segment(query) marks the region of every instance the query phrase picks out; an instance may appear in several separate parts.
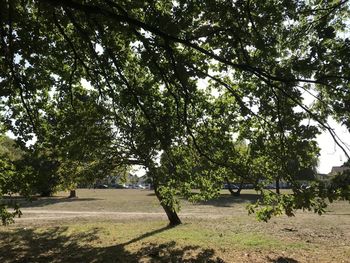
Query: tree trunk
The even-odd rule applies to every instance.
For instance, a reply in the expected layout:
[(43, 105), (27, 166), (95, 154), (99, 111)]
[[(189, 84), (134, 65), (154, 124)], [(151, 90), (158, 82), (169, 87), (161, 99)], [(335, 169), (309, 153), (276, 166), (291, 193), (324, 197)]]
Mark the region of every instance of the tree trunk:
[(158, 172), (153, 163), (150, 159), (145, 163), (145, 167), (149, 168), (149, 172), (152, 176), (152, 183), (155, 194), (160, 203), (164, 210), (168, 218), (170, 227), (174, 227), (178, 225), (183, 224), (182, 223), (176, 212), (172, 207), (168, 205), (163, 202), (164, 198), (160, 193), (158, 190), (159, 190), (159, 179), (162, 175), (163, 174), (158, 174)]
[(70, 190), (70, 193), (69, 198), (76, 198), (77, 197), (75, 188), (74, 190)]
[(236, 197), (240, 196), (240, 192), (241, 192), (243, 186), (243, 182), (241, 182), (238, 189), (236, 190), (238, 191), (234, 191), (227, 177), (225, 179), (228, 186), (228, 189), (231, 194), (231, 195)]
[(41, 191), (40, 196), (43, 197), (51, 197), (52, 195), (52, 191), (48, 190), (46, 191)]
[(277, 176), (276, 181), (276, 193), (279, 194), (280, 194), (280, 180)]
[(243, 187), (243, 182), (241, 182), (238, 189), (237, 190), (234, 194), (234, 196), (240, 196), (241, 191)]
[(163, 199), (159, 192), (157, 191), (157, 187), (154, 187), (155, 194), (157, 197), (167, 216), (169, 220), (169, 226), (174, 227), (178, 225), (182, 224), (182, 223), (176, 212), (173, 209), (162, 202)]
[(176, 212), (177, 211), (174, 211), (169, 207), (165, 205), (161, 204), (163, 208), (166, 213), (169, 220), (169, 226), (173, 227), (178, 225), (182, 224), (182, 223)]

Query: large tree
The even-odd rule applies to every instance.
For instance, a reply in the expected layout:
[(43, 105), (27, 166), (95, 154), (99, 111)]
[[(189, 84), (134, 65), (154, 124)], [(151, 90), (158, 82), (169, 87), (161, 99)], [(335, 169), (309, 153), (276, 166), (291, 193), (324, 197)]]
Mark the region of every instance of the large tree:
[[(33, 134), (40, 136), (40, 112), (47, 103), (48, 91), (53, 88), (68, 93), (83, 77), (99, 92), (101, 99), (109, 104), (117, 132), (114, 155), (125, 163), (145, 165), (156, 186), (162, 189), (160, 177), (171, 177), (178, 174), (173, 151), (186, 140), (211, 170), (233, 169), (233, 162), (223, 156), (237, 152), (222, 144), (237, 132), (241, 140), (248, 140), (252, 145), (255, 162), (263, 171), (278, 182), (282, 177), (294, 184), (294, 195), (290, 198), (275, 197), (289, 215), (291, 209), (316, 207), (319, 211), (319, 203), (309, 201), (327, 196), (320, 185), (305, 193), (295, 184), (289, 164), (291, 160), (306, 167), (317, 149), (313, 143), (307, 144), (305, 140), (312, 140), (320, 129), (328, 131), (343, 150), (347, 150), (328, 123), (327, 116), (333, 116), (348, 126), (350, 55), (349, 40), (345, 37), (346, 23), (349, 19), (349, 1), (211, 1), (122, 1), (102, 0), (98, 1), (62, 0), (2, 1), (0, 14), (1, 54), (0, 74), (2, 103), (6, 112), (6, 124), (17, 130), (17, 135), (26, 140)], [(221, 125), (222, 120), (209, 111), (212, 101), (204, 89), (220, 95), (226, 92), (232, 97), (231, 101), (222, 105), (228, 127)], [(156, 158), (161, 152), (166, 159), (166, 164), (172, 166), (172, 174), (163, 175)], [(317, 103), (311, 107), (304, 103), (303, 93), (309, 93)], [(214, 120), (208, 130), (202, 127), (208, 120)], [(162, 191), (155, 191), (163, 204), (172, 204), (162, 201)], [(312, 120), (315, 125), (303, 125), (304, 120)], [(217, 129), (229, 129), (225, 134)], [(179, 223), (174, 214), (173, 224)]]

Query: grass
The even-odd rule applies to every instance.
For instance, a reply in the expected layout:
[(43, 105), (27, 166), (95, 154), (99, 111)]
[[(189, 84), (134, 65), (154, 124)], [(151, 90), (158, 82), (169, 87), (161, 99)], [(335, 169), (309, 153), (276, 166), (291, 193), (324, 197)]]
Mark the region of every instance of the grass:
[[(78, 191), (79, 199), (66, 199), (67, 193), (60, 193), (55, 198), (42, 198), (30, 203), (23, 203), (24, 218), (17, 221), (15, 225), (0, 228), (0, 262), (349, 262), (350, 254), (350, 207), (348, 203), (338, 202), (330, 206), (328, 215), (320, 216), (307, 212), (299, 212), (295, 218), (280, 217), (272, 219), (269, 223), (257, 222), (253, 216), (248, 216), (244, 206), (256, 197), (253, 191), (245, 191), (240, 199), (230, 197), (224, 192), (219, 199), (195, 205), (184, 202), (181, 216), (183, 224), (175, 228), (168, 228), (166, 219), (154, 195), (149, 191), (100, 189), (102, 190), (87, 190), (83, 189)], [(70, 211), (78, 214), (73, 217), (66, 217), (61, 211)], [(97, 212), (91, 216), (88, 212)], [(143, 212), (135, 216), (134, 212)], [(122, 218), (120, 212), (126, 213)]]
[(31, 208), (47, 210), (83, 211), (99, 211), (122, 212), (146, 212), (150, 211), (157, 212), (161, 212), (162, 210), (157, 199), (151, 191), (130, 190), (124, 189), (78, 189), (77, 194), (79, 198), (75, 199), (67, 198), (69, 194), (68, 192), (59, 192), (54, 197), (44, 198), (37, 198), (31, 202), (21, 199), (17, 200), (22, 208)]

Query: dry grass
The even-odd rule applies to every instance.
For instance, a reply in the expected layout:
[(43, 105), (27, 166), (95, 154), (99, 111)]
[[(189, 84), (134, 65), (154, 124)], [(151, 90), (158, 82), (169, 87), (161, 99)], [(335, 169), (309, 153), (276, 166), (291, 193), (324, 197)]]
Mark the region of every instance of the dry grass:
[(245, 191), (240, 199), (234, 198), (225, 193), (217, 200), (195, 205), (184, 202), (181, 214), (184, 224), (175, 228), (166, 228), (167, 221), (154, 195), (150, 191), (105, 189), (97, 190), (80, 189), (78, 193), (79, 199), (66, 199), (67, 193), (59, 193), (58, 197), (41, 199), (28, 203), (23, 203), (24, 217), (11, 227), (0, 227), (0, 262), (350, 262), (350, 207), (348, 203), (340, 202), (330, 205), (328, 214), (320, 216), (307, 212), (299, 212), (295, 218), (280, 217), (272, 219), (269, 223), (258, 223), (253, 216), (248, 216), (245, 205), (256, 198), (254, 191)]

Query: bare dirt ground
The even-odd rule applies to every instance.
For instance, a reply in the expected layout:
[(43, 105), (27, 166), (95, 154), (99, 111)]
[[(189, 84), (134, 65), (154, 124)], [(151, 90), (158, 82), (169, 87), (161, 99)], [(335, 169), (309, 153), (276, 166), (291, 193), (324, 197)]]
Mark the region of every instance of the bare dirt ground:
[[(24, 216), (15, 219), (17, 223), (24, 221), (29, 221), (41, 219), (42, 220), (52, 220), (74, 218), (94, 218), (115, 220), (122, 219), (160, 219), (165, 220), (166, 216), (164, 212), (117, 212), (95, 211), (81, 211), (73, 212), (75, 211), (55, 210), (44, 210), (22, 209)], [(179, 215), (181, 218), (214, 219), (219, 219), (228, 216), (224, 214), (219, 214), (195, 213), (186, 213), (180, 212)]]

